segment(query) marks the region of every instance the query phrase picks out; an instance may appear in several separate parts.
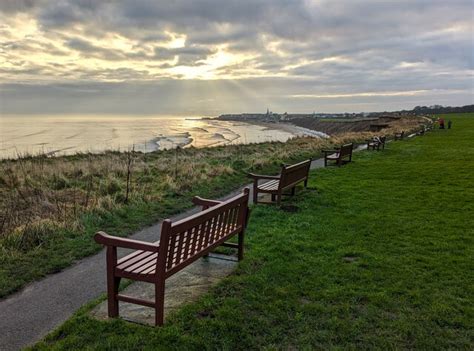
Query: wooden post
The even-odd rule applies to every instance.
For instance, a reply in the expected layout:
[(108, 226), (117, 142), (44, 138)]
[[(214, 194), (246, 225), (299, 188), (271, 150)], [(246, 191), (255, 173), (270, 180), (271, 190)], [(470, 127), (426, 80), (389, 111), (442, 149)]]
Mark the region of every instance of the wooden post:
[(114, 271), (117, 260), (117, 250), (115, 246), (107, 246), (107, 281), (108, 303), (108, 316), (112, 318), (118, 317), (119, 313), (119, 307), (117, 297), (120, 280), (120, 278), (114, 276)]
[(239, 261), (243, 260), (244, 256), (244, 229), (245, 231), (244, 227), (241, 232), (238, 235), (238, 259)]
[(160, 245), (158, 254), (156, 271), (155, 292), (155, 325), (162, 326), (164, 322), (164, 302), (165, 290), (166, 268), (166, 264), (169, 241), (169, 234), (170, 236), (172, 222), (168, 219), (162, 222), (160, 241)]
[(253, 196), (253, 203), (256, 204), (258, 203), (258, 179), (256, 178), (254, 179)]

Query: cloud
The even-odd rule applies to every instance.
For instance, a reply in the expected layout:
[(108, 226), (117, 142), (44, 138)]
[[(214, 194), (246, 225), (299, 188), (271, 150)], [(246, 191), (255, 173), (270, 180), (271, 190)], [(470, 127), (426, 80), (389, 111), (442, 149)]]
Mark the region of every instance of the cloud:
[[(0, 75), (4, 85), (14, 86), (21, 95), (21, 87), (37, 95), (41, 89), (62, 84), (113, 84), (122, 82), (136, 86), (135, 92), (149, 91), (152, 83), (178, 93), (171, 98), (181, 102), (178, 92), (188, 91), (193, 84), (181, 80), (202, 80), (194, 85), (222, 95), (237, 94), (244, 100), (243, 107), (257, 106), (258, 101), (297, 108), (304, 102), (304, 109), (325, 100), (329, 104), (341, 103), (343, 108), (348, 108), (348, 99), (354, 103), (353, 108), (357, 109), (369, 99), (378, 103), (408, 104), (416, 99), (472, 102), (468, 96), (473, 93), (473, 74), (474, 70), (472, 8), (472, 0), (401, 0), (385, 1), (367, 0), (345, 1), (315, 0), (229, 0), (222, 2), (214, 0), (177, 1), (129, 0), (116, 1), (68, 0), (8, 0), (0, 2), (0, 57), (2, 64)], [(84, 98), (74, 90), (66, 90), (73, 100)], [(247, 89), (252, 98), (236, 92), (236, 86)], [(269, 94), (275, 88), (264, 84), (277, 84), (279, 93)], [(208, 95), (192, 101), (210, 101)], [(22, 106), (15, 108), (8, 102), (9, 109), (20, 111)], [(208, 86), (213, 80), (215, 87)]]

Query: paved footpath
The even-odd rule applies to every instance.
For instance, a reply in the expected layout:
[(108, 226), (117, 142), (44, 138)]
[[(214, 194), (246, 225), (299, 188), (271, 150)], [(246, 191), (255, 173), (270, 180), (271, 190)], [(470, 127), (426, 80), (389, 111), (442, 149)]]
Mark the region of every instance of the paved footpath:
[[(0, 350), (17, 350), (37, 342), (69, 318), (81, 306), (105, 293), (106, 287), (105, 260), (105, 249), (101, 252), (81, 260), (72, 266), (58, 273), (50, 275), (41, 280), (30, 284), (22, 290), (0, 301)], [(155, 241), (159, 239), (161, 222), (144, 229), (132, 235), (131, 238), (148, 241)], [(184, 218), (200, 210), (196, 207), (172, 218), (173, 221)], [(311, 169), (320, 168), (324, 166), (323, 158), (312, 161)], [(229, 198), (241, 191), (243, 187), (222, 198), (223, 199)], [(359, 146), (355, 151), (364, 150), (366, 146)], [(251, 183), (245, 186), (252, 188)]]

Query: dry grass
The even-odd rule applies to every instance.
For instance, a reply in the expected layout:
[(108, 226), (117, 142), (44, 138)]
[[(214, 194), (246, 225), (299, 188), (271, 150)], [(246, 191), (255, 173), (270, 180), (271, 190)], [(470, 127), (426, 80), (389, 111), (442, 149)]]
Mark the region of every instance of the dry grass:
[[(200, 149), (193, 148), (164, 151), (147, 154), (131, 152), (122, 153), (88, 154), (50, 158), (41, 156), (2, 161), (0, 165), (0, 246), (8, 250), (29, 250), (41, 244), (50, 236), (55, 236), (63, 229), (81, 229), (81, 215), (87, 212), (105, 213), (114, 209), (126, 206), (130, 203), (159, 201), (170, 194), (191, 191), (199, 185), (220, 177), (234, 176), (248, 170), (262, 170), (283, 161), (311, 156), (316, 157), (321, 149), (352, 141), (361, 141), (374, 135), (376, 133), (364, 132), (342, 134), (327, 140), (305, 137), (292, 139), (285, 143), (268, 143), (248, 145), (238, 145)], [(402, 130), (412, 130), (419, 127), (420, 119), (406, 118), (394, 122), (387, 130), (381, 132), (389, 135)]]

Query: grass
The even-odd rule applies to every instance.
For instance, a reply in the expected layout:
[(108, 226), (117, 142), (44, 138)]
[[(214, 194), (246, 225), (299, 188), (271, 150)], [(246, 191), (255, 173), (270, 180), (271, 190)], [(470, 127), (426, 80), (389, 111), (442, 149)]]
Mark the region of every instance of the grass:
[(357, 153), (354, 163), (341, 168), (327, 168), (312, 172), (310, 187), (319, 189), (301, 192), (290, 202), (300, 209), (294, 213), (287, 213), (275, 207), (258, 206), (253, 209), (246, 240), (246, 256), (234, 273), (222, 281), (208, 294), (171, 316), (163, 328), (144, 327), (119, 320), (98, 321), (88, 316), (91, 305), (84, 307), (62, 326), (33, 348), (37, 350), (106, 349), (182, 350), (189, 349), (243, 350), (252, 349), (472, 349), (474, 336), (473, 281), (474, 190), (472, 186), (474, 170), (474, 118), (473, 114), (452, 116), (454, 129), (447, 131), (435, 130), (422, 137), (388, 144), (386, 151)]
[[(246, 171), (276, 172), (282, 162), (290, 162), (318, 156), (321, 149), (344, 142), (365, 139), (370, 133), (351, 133), (328, 140), (309, 138), (297, 138), (284, 143), (269, 143), (197, 149), (193, 148), (158, 152), (148, 154), (111, 152), (99, 155), (86, 154), (54, 158), (40, 157), (30, 157), (13, 160), (0, 161), (0, 298), (4, 297), (32, 281), (65, 268), (77, 260), (101, 249), (91, 238), (97, 230), (104, 230), (115, 235), (126, 236), (141, 228), (177, 213), (191, 206), (191, 197), (197, 194), (208, 197), (218, 197), (250, 181), (246, 177)], [(400, 129), (411, 129), (419, 127), (419, 119), (407, 119), (398, 122), (385, 132), (390, 134)]]

